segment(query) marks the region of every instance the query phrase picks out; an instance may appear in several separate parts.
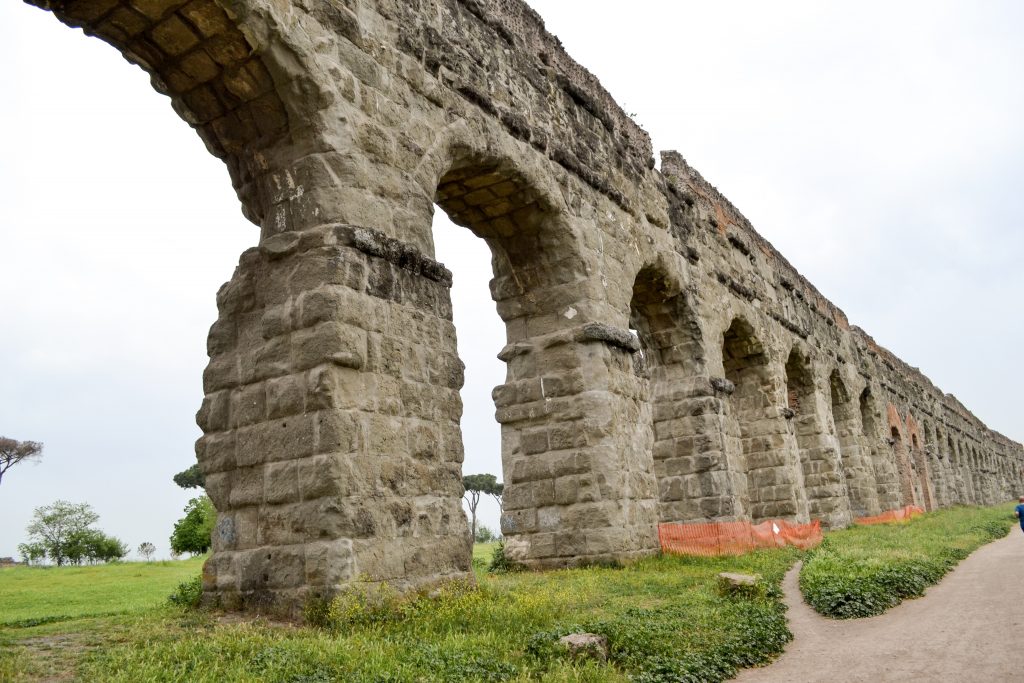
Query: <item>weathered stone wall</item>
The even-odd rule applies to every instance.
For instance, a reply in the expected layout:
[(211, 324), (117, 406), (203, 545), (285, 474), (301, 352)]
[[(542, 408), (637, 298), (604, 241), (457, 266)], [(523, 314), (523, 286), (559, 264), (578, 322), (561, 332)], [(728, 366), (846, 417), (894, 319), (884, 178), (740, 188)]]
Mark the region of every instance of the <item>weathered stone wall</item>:
[(461, 507), (461, 373), (451, 316), (449, 272), (433, 260), (431, 225), (435, 203), (489, 244), (493, 257), (491, 292), (507, 331), (507, 381), (494, 390), (506, 486), (502, 525), (509, 557), (535, 569), (631, 558), (657, 552), (656, 523), (717, 519), (820, 519), (832, 526), (909, 503), (931, 506), (1004, 501), (1022, 485), (1022, 446), (990, 431), (953, 398), (877, 345), (799, 275), (726, 200), (675, 153), (664, 153), (657, 172), (649, 140), (588, 72), (573, 61), (521, 0), (35, 0), (63, 20), (104, 38), (153, 75), (154, 83), (227, 163), (247, 216), (262, 227), (260, 246), (243, 255), (235, 275), (218, 295), (220, 318), (211, 330), (197, 453), (220, 517), (205, 578), (207, 591), (229, 605), (298, 604), (311, 592), (328, 594), (356, 578), (413, 588), (469, 572), (469, 535)]

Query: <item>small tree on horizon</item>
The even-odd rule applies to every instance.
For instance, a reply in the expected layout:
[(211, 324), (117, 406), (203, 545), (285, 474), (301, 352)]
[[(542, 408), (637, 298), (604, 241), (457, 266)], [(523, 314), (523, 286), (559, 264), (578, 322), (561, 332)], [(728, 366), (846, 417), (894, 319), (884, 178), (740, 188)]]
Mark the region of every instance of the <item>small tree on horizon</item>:
[(43, 444), (38, 442), (30, 441), (20, 441), (5, 437), (0, 437), (0, 482), (4, 475), (11, 467), (22, 462), (37, 461), (42, 458)]
[(91, 527), (100, 518), (87, 503), (77, 504), (59, 500), (50, 505), (37, 508), (27, 529), (30, 542), (19, 545), (19, 551), (28, 563), (38, 563), (48, 558), (58, 566), (69, 564), (80, 564), (84, 561), (93, 562), (107, 562), (121, 559), (127, 554), (128, 548), (123, 542)]
[(474, 539), (475, 543), (488, 543), (499, 540), (499, 536), (488, 527), (484, 525), (480, 525), (477, 530)]
[(138, 552), (148, 563), (152, 558), (156, 551), (156, 546), (152, 543), (147, 541), (142, 543), (138, 547)]
[(479, 504), (481, 495), (485, 494), (493, 496), (499, 501), (503, 491), (503, 484), (497, 481), (496, 476), (491, 474), (477, 474), (473, 475), (464, 475), (463, 480), (466, 500), (470, 511), (471, 519), (471, 533), (474, 540), (477, 535), (477, 508)]

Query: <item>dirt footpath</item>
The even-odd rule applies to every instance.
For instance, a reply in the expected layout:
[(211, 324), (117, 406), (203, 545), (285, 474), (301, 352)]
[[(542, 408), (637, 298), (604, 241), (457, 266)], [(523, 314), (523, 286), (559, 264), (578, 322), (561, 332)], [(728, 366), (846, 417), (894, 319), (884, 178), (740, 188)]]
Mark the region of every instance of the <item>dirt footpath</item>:
[(1009, 536), (979, 549), (919, 599), (907, 601), (883, 615), (865, 619), (838, 621), (821, 617), (802, 601), (797, 582), (797, 569), (788, 573), (784, 583), (790, 628), (795, 638), (782, 657), (769, 667), (744, 671), (734, 680), (740, 683), (826, 683), (949, 681), (958, 683), (1024, 681), (1024, 535), (1016, 525)]

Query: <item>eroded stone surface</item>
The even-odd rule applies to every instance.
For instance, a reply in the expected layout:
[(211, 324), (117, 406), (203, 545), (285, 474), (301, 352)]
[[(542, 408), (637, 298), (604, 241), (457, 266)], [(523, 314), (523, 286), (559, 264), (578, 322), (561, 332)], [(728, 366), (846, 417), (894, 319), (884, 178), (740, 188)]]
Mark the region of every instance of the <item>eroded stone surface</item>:
[(491, 292), (507, 331), (507, 382), (494, 390), (506, 485), (502, 523), (509, 559), (536, 568), (625, 560), (657, 552), (656, 523), (715, 520), (820, 519), (829, 527), (914, 502), (923, 507), (1008, 500), (1022, 485), (1022, 446), (988, 429), (969, 411), (855, 327), (760, 236), (735, 208), (676, 153), (665, 152), (658, 172), (648, 138), (520, 0), (32, 0), (65, 21), (107, 41), (153, 75), (153, 82), (228, 167), (246, 215), (262, 227), (260, 246), (243, 254), (233, 278), (218, 292), (219, 319), (210, 330), (197, 453), (219, 516), (205, 588), (228, 606), (299, 605), (310, 592), (329, 594), (353, 580), (386, 581), (403, 590), (469, 574), (470, 540), (461, 504), (461, 363), (457, 357), (447, 270), (432, 258), (433, 203), (487, 242), (495, 258)]

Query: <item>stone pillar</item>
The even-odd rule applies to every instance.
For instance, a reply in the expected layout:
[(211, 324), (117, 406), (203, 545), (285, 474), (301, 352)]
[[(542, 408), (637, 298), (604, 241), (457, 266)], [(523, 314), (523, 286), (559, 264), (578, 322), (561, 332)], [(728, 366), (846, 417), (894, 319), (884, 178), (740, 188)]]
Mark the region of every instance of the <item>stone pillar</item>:
[(641, 385), (633, 371), (633, 355), (638, 349), (636, 339), (629, 332), (594, 323), (526, 337), (507, 346), (500, 356), (509, 363), (509, 382), (494, 391), (501, 426), (505, 486), (501, 527), (506, 539), (506, 553), (513, 561), (532, 568), (563, 567), (595, 562), (625, 561), (657, 552), (657, 492), (651, 457), (650, 431), (636, 428), (651, 418), (644, 414)]
[(687, 382), (674, 383), (654, 397), (654, 464), (659, 487), (659, 520), (663, 522), (690, 523), (710, 520), (731, 521), (749, 518), (744, 503), (748, 498), (746, 477), (742, 469), (742, 452), (739, 435), (726, 433), (731, 425), (735, 431), (736, 423), (727, 419), (727, 399), (735, 389), (732, 383), (720, 378), (697, 377)]
[(792, 426), (799, 451), (810, 520), (820, 520), (828, 528), (843, 528), (852, 522), (845, 475), (843, 471), (839, 445), (835, 435), (829, 428), (824, 400), (820, 392), (815, 390), (804, 396), (800, 409), (792, 420)]
[(878, 514), (878, 503), (876, 482), (869, 452), (863, 449), (861, 440), (864, 430), (858, 410), (856, 409), (838, 370), (834, 370), (829, 376), (831, 428), (836, 438), (841, 457), (842, 469), (845, 475), (852, 518)]
[(803, 472), (799, 459), (799, 448), (789, 420), (791, 416), (785, 405), (786, 390), (781, 367), (775, 366), (770, 375), (769, 389), (758, 398), (749, 397), (745, 399), (759, 404), (757, 408), (749, 407), (742, 412), (754, 418), (740, 423), (743, 438), (750, 504), (750, 517), (755, 523), (768, 519), (782, 518), (800, 523), (808, 522), (810, 517)]
[(449, 299), (450, 274), (440, 265), (367, 229), (339, 225), (279, 234), (244, 254), (233, 278), (218, 294), (219, 317), (209, 336), (210, 363), (204, 376), (205, 398), (197, 420), (205, 433), (196, 446), (208, 493), (219, 512), (212, 555), (203, 572), (207, 597), (229, 608), (271, 605), (295, 611), (310, 593), (329, 595), (351, 581), (389, 582), (401, 591), (446, 579), (470, 577), (470, 536), (460, 503), (462, 450), (459, 426), (462, 366), (455, 354)]

